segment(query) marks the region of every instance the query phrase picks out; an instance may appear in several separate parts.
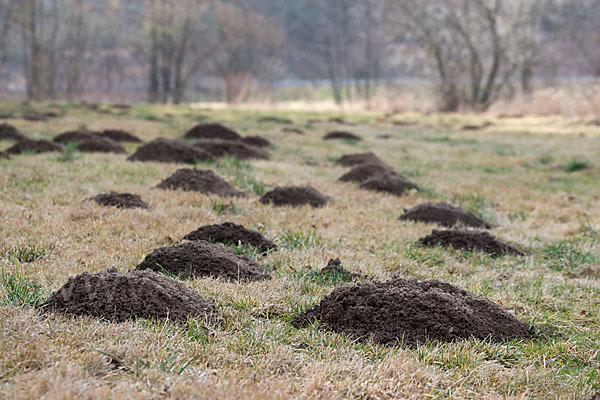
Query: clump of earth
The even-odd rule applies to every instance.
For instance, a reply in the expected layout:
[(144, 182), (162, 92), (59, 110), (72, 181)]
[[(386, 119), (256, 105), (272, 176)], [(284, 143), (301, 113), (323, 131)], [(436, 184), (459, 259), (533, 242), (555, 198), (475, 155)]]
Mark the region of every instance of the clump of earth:
[(216, 321), (221, 317), (216, 302), (204, 298), (191, 288), (176, 280), (147, 270), (137, 270), (121, 273), (113, 269), (92, 274), (85, 273), (69, 278), (68, 282), (57, 291), (51, 295), (44, 306), (46, 310), (56, 313), (78, 316), (89, 316), (116, 322), (121, 322), (137, 318), (158, 319), (168, 319), (174, 321), (184, 321), (190, 318), (199, 317), (208, 320)]
[(149, 205), (141, 199), (139, 195), (128, 193), (119, 193), (112, 191), (108, 193), (97, 194), (99, 195), (91, 197), (85, 200), (88, 201), (95, 201), (97, 204), (108, 207), (127, 208), (125, 209), (134, 208), (141, 208), (145, 209), (149, 208)]
[(264, 253), (277, 249), (277, 245), (273, 242), (265, 237), (259, 232), (255, 230), (248, 229), (243, 226), (229, 222), (226, 222), (221, 224), (207, 225), (187, 234), (183, 239), (186, 240), (204, 240), (212, 243), (219, 242), (228, 245), (233, 244), (249, 245), (255, 247)]
[(371, 340), (381, 345), (405, 345), (411, 347), (430, 341), (450, 342), (472, 338), (500, 342), (513, 339), (528, 339), (531, 335), (531, 326), (489, 300), (464, 289), (438, 280), (419, 281), (415, 279), (405, 279), (398, 278), (385, 282), (363, 282), (337, 288), (329, 295), (323, 298), (319, 304), (298, 315), (292, 323), (297, 328), (305, 327), (317, 320), (323, 326), (336, 332), (346, 334), (352, 338), (363, 342)]
[(215, 139), (210, 139), (204, 140), (204, 139), (196, 142), (193, 146), (217, 158), (225, 156), (231, 156), (241, 160), (256, 159), (268, 159), (269, 157), (268, 153), (261, 148), (247, 144), (242, 141), (238, 141)]
[(92, 140), (98, 138), (98, 135), (94, 132), (82, 130), (77, 130), (73, 131), (68, 131), (58, 135), (52, 139), (55, 143), (59, 143), (65, 145), (72, 142), (83, 142), (87, 140)]
[(17, 130), (17, 128), (12, 125), (5, 123), (1, 123), (0, 126), (0, 140), (12, 140), (17, 141), (22, 140), (27, 138)]
[(363, 164), (372, 164), (381, 165), (390, 168), (387, 164), (373, 153), (371, 152), (367, 152), (365, 153), (347, 154), (338, 159), (335, 163), (336, 164), (344, 166), (352, 167)]
[(437, 203), (427, 202), (406, 210), (404, 214), (398, 218), (402, 221), (410, 221), (432, 223), (436, 223), (445, 227), (452, 227), (456, 225), (461, 225), (476, 228), (489, 229), (490, 225), (472, 213), (455, 206), (443, 202)]
[(200, 149), (185, 141), (179, 139), (161, 138), (157, 138), (137, 148), (134, 154), (127, 158), (128, 161), (161, 162), (168, 163), (177, 163), (194, 164), (198, 162), (212, 160), (213, 158), (210, 154)]
[(142, 143), (141, 139), (127, 131), (116, 129), (109, 129), (101, 132), (99, 135), (117, 142), (123, 142)]
[(385, 174), (395, 174), (391, 167), (377, 163), (367, 163), (358, 165), (353, 168), (341, 177), (340, 176), (339, 181), (344, 182), (351, 182), (362, 183), (375, 176)]
[(234, 141), (241, 140), (241, 136), (235, 131), (220, 124), (216, 123), (209, 123), (205, 124), (199, 124), (190, 129), (185, 135), (185, 138), (190, 139), (213, 139), (232, 140)]
[(119, 143), (107, 138), (97, 136), (92, 138), (84, 140), (78, 143), (76, 147), (77, 151), (87, 152), (91, 152), (112, 153), (121, 154), (126, 153), (125, 148)]
[(276, 206), (286, 206), (284, 205), (296, 206), (309, 205), (313, 207), (321, 207), (326, 205), (330, 201), (329, 197), (321, 193), (311, 186), (286, 186), (284, 187), (277, 187), (270, 191), (264, 194), (260, 201), (262, 204), (272, 204)]
[(247, 136), (242, 139), (243, 142), (249, 145), (262, 148), (265, 147), (269, 147), (271, 144), (271, 142), (265, 138), (255, 135), (257, 136)]
[(283, 128), (282, 131), (286, 133), (291, 133), (300, 135), (304, 135), (305, 133), (304, 131), (298, 128), (294, 128), (286, 127), (288, 128)]
[(398, 196), (400, 196), (412, 189), (418, 189), (418, 186), (401, 175), (396, 173), (384, 173), (382, 174), (378, 174), (362, 182), (359, 187), (362, 189), (386, 193)]
[(184, 168), (178, 170), (172, 175), (161, 182), (157, 187), (161, 189), (179, 190), (200, 192), (206, 194), (215, 194), (222, 197), (245, 197), (246, 194), (236, 189), (227, 182), (210, 170), (195, 169), (189, 168)]
[(328, 140), (334, 140), (338, 139), (343, 140), (353, 140), (358, 141), (362, 139), (358, 136), (352, 133), (344, 131), (333, 131), (335, 132), (330, 132), (326, 134), (323, 138), (323, 139)]
[(425, 246), (435, 246), (450, 247), (466, 251), (472, 251), (479, 250), (494, 256), (511, 255), (516, 255), (523, 256), (524, 252), (512, 246), (501, 241), (486, 231), (477, 231), (452, 229), (450, 230), (433, 230), (431, 234), (419, 239), (419, 243)]
[(60, 145), (45, 139), (36, 140), (28, 139), (24, 139), (19, 141), (14, 145), (6, 150), (6, 153), (11, 154), (35, 153), (54, 152), (64, 152), (63, 148)]
[(205, 277), (221, 278), (234, 281), (254, 281), (267, 278), (268, 274), (264, 273), (261, 266), (249, 256), (244, 254), (237, 254), (235, 250), (220, 243), (210, 243), (204, 240), (195, 240), (156, 249), (145, 257), (143, 261), (137, 266), (135, 270), (151, 270), (170, 274), (185, 279)]
[(324, 276), (336, 277), (340, 277), (344, 281), (359, 279), (364, 277), (362, 274), (349, 271), (343, 267), (341, 262), (339, 258), (334, 259), (330, 259), (325, 267), (321, 269), (320, 274)]

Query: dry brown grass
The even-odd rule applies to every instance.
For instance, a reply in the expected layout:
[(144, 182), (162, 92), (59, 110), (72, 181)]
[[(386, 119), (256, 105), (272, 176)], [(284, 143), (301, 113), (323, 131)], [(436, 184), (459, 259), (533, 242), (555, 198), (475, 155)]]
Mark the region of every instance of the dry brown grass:
[[(199, 114), (227, 124), (245, 134), (261, 134), (276, 144), (270, 161), (212, 167), (232, 183), (248, 177), (268, 185), (311, 184), (334, 199), (326, 208), (273, 208), (259, 203), (257, 194), (246, 199), (224, 200), (199, 194), (156, 190), (151, 188), (179, 167), (173, 164), (127, 163), (122, 155), (79, 154), (73, 162), (58, 162), (56, 154), (17, 156), (0, 164), (0, 267), (41, 285), (44, 293), (56, 290), (72, 275), (115, 267), (122, 271), (132, 268), (153, 248), (173, 243), (200, 225), (230, 221), (259, 229), (282, 244), (281, 235), (290, 232), (307, 241), (307, 247), (283, 248), (260, 261), (275, 267), (273, 280), (241, 284), (212, 279), (196, 279), (188, 283), (203, 295), (217, 299), (226, 316), (227, 324), (204, 331), (200, 320), (179, 326), (163, 322), (137, 321), (112, 325), (92, 319), (42, 315), (32, 307), (7, 304), (5, 288), (0, 288), (0, 397), (14, 399), (42, 398), (408, 398), (568, 399), (600, 389), (600, 284), (598, 272), (599, 247), (598, 162), (600, 129), (580, 118), (550, 117), (499, 118), (490, 116), (401, 114), (392, 118), (411, 122), (411, 126), (395, 126), (375, 114), (354, 112), (343, 117), (359, 125), (344, 127), (366, 138), (358, 143), (321, 141), (321, 135), (337, 126), (331, 123), (307, 124), (307, 119), (328, 118), (335, 114), (279, 111), (308, 133), (304, 137), (282, 133), (280, 125), (255, 122), (266, 111), (135, 106), (130, 115), (112, 116), (68, 109), (63, 117), (43, 123), (11, 121), (27, 134), (48, 137), (83, 124), (90, 128), (125, 128), (146, 140), (161, 136), (181, 136)], [(489, 297), (529, 321), (562, 334), (520, 343), (494, 344), (472, 341), (450, 344), (429, 344), (418, 349), (384, 348), (371, 344), (353, 343), (349, 338), (313, 327), (296, 331), (289, 323), (292, 316), (330, 292), (334, 285), (311, 280), (304, 266), (320, 268), (336, 256), (348, 267), (384, 280), (395, 274), (446, 280)], [(479, 254), (466, 255), (440, 249), (420, 249), (415, 240), (431, 231), (431, 226), (396, 221), (403, 210), (425, 200), (446, 200), (462, 204), (497, 224), (493, 234), (523, 247), (530, 255), (495, 259)], [(400, 198), (360, 190), (354, 185), (335, 182), (346, 169), (332, 165), (332, 160), (347, 153), (371, 150), (426, 189)], [(135, 192), (151, 205), (150, 210), (119, 210), (82, 202), (83, 198), (110, 190)], [(43, 257), (31, 263), (17, 262), (10, 251), (28, 247), (48, 250)], [(587, 160), (591, 168), (569, 174), (562, 167), (572, 158)], [(494, 122), (481, 131), (460, 131), (461, 125)], [(235, 204), (235, 213), (218, 214), (220, 202)], [(166, 121), (150, 122), (144, 116), (174, 114)], [(390, 141), (375, 138), (379, 134), (392, 134)], [(190, 360), (189, 368), (177, 373)]]

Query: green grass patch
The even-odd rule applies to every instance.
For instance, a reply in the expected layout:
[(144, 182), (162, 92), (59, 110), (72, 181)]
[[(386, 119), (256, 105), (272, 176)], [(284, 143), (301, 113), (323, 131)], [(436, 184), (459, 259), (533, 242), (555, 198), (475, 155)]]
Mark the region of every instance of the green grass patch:
[(4, 268), (0, 269), (0, 303), (16, 306), (28, 306), (37, 307), (45, 301), (47, 293), (42, 286), (35, 282), (31, 281), (28, 277), (24, 275), (20, 267), (18, 265), (14, 270), (9, 271)]
[(591, 164), (587, 161), (582, 159), (577, 158), (573, 158), (567, 162), (563, 167), (563, 170), (568, 173), (575, 172), (591, 168)]

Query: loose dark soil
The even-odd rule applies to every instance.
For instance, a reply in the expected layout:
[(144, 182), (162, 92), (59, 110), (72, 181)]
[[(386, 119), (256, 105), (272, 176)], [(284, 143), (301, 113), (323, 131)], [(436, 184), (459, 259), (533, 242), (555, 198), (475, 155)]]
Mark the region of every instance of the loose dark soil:
[(127, 158), (128, 161), (136, 161), (174, 163), (181, 163), (194, 164), (200, 161), (205, 161), (212, 160), (212, 156), (205, 152), (182, 140), (165, 138), (157, 138), (146, 144), (139, 147), (134, 154)]
[(237, 141), (216, 139), (210, 139), (206, 140), (199, 140), (193, 146), (217, 158), (225, 156), (229, 156), (237, 158), (241, 160), (258, 159), (268, 159), (269, 157), (268, 153), (263, 149), (249, 145), (241, 141)]
[(9, 154), (21, 154), (30, 152), (33, 153), (56, 152), (63, 152), (63, 149), (60, 145), (45, 139), (35, 140), (25, 139), (21, 140), (14, 145), (5, 151)]
[(373, 153), (368, 151), (367, 153), (361, 153), (351, 154), (345, 155), (338, 159), (335, 163), (336, 164), (344, 166), (354, 166), (364, 164), (379, 164), (390, 168), (387, 164)]
[(518, 319), (489, 300), (459, 287), (437, 280), (419, 281), (415, 279), (405, 279), (397, 278), (386, 282), (365, 282), (341, 287), (336, 289), (316, 306), (297, 316), (292, 325), (303, 328), (316, 320), (326, 327), (340, 333), (344, 333), (357, 340), (367, 341), (371, 338), (377, 343), (385, 345), (397, 345), (402, 344), (412, 347), (430, 340), (449, 342), (466, 339), (473, 337), (480, 340), (489, 340), (496, 342), (513, 339), (525, 339), (530, 337), (530, 325)]
[(343, 267), (339, 258), (334, 259), (329, 259), (327, 266), (320, 271), (321, 275), (325, 275), (333, 277), (339, 277), (345, 281), (363, 278), (364, 276), (358, 273), (354, 273), (349, 271)]
[(203, 277), (223, 278), (234, 281), (253, 281), (267, 278), (269, 274), (264, 274), (260, 265), (247, 255), (238, 255), (234, 249), (227, 247), (220, 243), (213, 244), (203, 240), (198, 240), (156, 249), (144, 258), (141, 264), (137, 265), (136, 270), (144, 270), (149, 269), (159, 272), (166, 272), (184, 279)]
[(115, 269), (105, 271), (93, 274), (85, 273), (69, 278), (68, 282), (57, 291), (50, 296), (45, 306), (48, 311), (58, 313), (78, 316), (82, 315), (95, 317), (116, 322), (121, 322), (137, 318), (160, 319), (167, 319), (175, 321), (184, 321), (190, 318), (199, 316), (214, 321), (219, 319), (219, 313), (216, 303), (200, 296), (195, 290), (172, 278), (160, 275), (153, 272), (136, 270), (125, 273), (120, 273)]
[(56, 143), (67, 144), (71, 142), (83, 142), (87, 140), (94, 139), (98, 138), (98, 134), (94, 132), (88, 131), (82, 131), (76, 130), (78, 131), (69, 131), (61, 134), (53, 138), (53, 141)]
[(7, 153), (0, 151), (0, 159), (10, 159), (10, 157)]
[(478, 231), (456, 230), (433, 230), (431, 234), (419, 239), (419, 243), (425, 246), (434, 246), (451, 247), (467, 251), (479, 250), (490, 254), (494, 256), (499, 256), (508, 254), (519, 255), (525, 255), (522, 251), (518, 249), (500, 241), (489, 233), (485, 231)]
[(140, 196), (138, 195), (127, 193), (119, 193), (112, 191), (109, 193), (103, 193), (93, 197), (86, 199), (86, 201), (94, 201), (99, 204), (103, 206), (110, 206), (120, 208), (142, 208), (146, 209), (149, 208), (148, 204), (142, 200)]
[(488, 223), (482, 220), (470, 212), (446, 203), (434, 203), (429, 202), (420, 204), (411, 209), (405, 210), (405, 213), (398, 219), (402, 221), (410, 221), (432, 223), (436, 223), (445, 227), (452, 227), (456, 225), (463, 225), (469, 227), (488, 229), (491, 227)]
[(246, 197), (245, 193), (237, 190), (224, 180), (210, 170), (185, 168), (178, 170), (171, 176), (160, 183), (156, 188), (165, 189), (191, 191), (199, 192), (207, 194), (215, 194), (222, 197)]
[(285, 118), (276, 117), (270, 116), (265, 116), (267, 117), (262, 117), (258, 119), (258, 122), (265, 123), (269, 123), (288, 124), (292, 124), (293, 122), (292, 120)]
[(95, 137), (90, 139), (85, 140), (79, 143), (76, 148), (78, 151), (87, 152), (115, 153), (120, 154), (126, 153), (125, 148), (118, 143), (110, 139), (101, 137)]
[(27, 114), (22, 114), (21, 118), (28, 121), (37, 122), (41, 122), (46, 121), (50, 118), (49, 117), (43, 114), (37, 113), (25, 113)]
[(360, 183), (364, 182), (373, 177), (384, 174), (395, 174), (392, 169), (388, 166), (380, 164), (362, 164), (353, 168), (341, 177), (340, 176), (339, 181), (346, 182), (355, 182)]
[(323, 138), (323, 139), (328, 140), (340, 139), (345, 140), (355, 140), (357, 141), (362, 140), (360, 137), (349, 132), (341, 131), (336, 131), (326, 134)]
[(241, 136), (236, 132), (220, 124), (213, 123), (211, 124), (199, 124), (195, 126), (191, 129), (185, 134), (185, 138), (192, 139), (212, 139), (235, 140), (241, 140)]
[(259, 201), (264, 204), (272, 204), (276, 206), (283, 206), (287, 205), (294, 206), (301, 206), (307, 204), (313, 207), (321, 207), (327, 204), (330, 200), (329, 196), (324, 195), (311, 186), (287, 186), (285, 187), (277, 187), (263, 195), (263, 197)]
[(126, 142), (141, 143), (142, 141), (136, 136), (126, 131), (122, 130), (104, 130), (99, 134), (103, 137), (119, 142)]
[(249, 145), (251, 145), (257, 147), (268, 147), (272, 144), (271, 143), (270, 141), (260, 136), (247, 136), (242, 139), (243, 142)]
[(282, 131), (287, 133), (291, 133), (300, 135), (304, 135), (305, 133), (304, 131), (298, 128), (283, 128)]
[(277, 245), (263, 236), (260, 232), (248, 229), (243, 226), (228, 222), (221, 224), (203, 226), (187, 235), (182, 239), (187, 240), (204, 240), (210, 242), (219, 242), (227, 245), (236, 244), (249, 245), (258, 248), (261, 252), (265, 253), (271, 250), (277, 249)]
[(1, 125), (0, 123), (0, 140), (14, 140), (16, 141), (21, 140), (27, 138), (19, 132), (15, 127), (11, 125), (6, 123), (2, 123)]
[(412, 189), (418, 189), (418, 186), (405, 178), (401, 174), (391, 173), (386, 173), (378, 174), (366, 180), (360, 184), (360, 188), (362, 189), (386, 193), (398, 196), (404, 195), (408, 191)]

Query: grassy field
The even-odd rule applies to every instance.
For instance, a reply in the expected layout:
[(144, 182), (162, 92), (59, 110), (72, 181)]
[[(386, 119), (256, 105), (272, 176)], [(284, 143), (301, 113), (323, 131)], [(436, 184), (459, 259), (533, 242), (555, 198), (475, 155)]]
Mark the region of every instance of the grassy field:
[[(206, 166), (251, 195), (244, 199), (226, 200), (199, 194), (152, 189), (180, 165), (126, 162), (124, 156), (82, 153), (23, 155), (0, 161), (0, 399), (160, 398), (336, 398), (575, 399), (600, 390), (600, 127), (594, 119), (541, 116), (498, 118), (487, 115), (448, 115), (288, 112), (135, 105), (131, 109), (107, 114), (66, 103), (26, 105), (61, 114), (45, 122), (29, 122), (16, 118), (7, 120), (29, 136), (49, 138), (72, 128), (123, 128), (147, 141), (159, 136), (180, 137), (197, 121), (219, 121), (246, 135), (262, 135), (274, 143), (269, 161), (240, 162), (229, 158)], [(272, 280), (250, 283), (234, 283), (212, 279), (197, 279), (186, 282), (204, 296), (217, 300), (227, 320), (222, 326), (206, 326), (194, 319), (183, 325), (143, 320), (114, 324), (93, 319), (43, 315), (34, 307), (72, 275), (115, 267), (123, 272), (134, 267), (154, 248), (172, 244), (200, 225), (231, 221), (259, 230), (282, 247), (258, 260), (274, 269)], [(495, 344), (473, 340), (449, 344), (432, 343), (413, 349), (362, 344), (314, 326), (298, 330), (289, 324), (295, 314), (315, 304), (341, 282), (317, 279), (309, 266), (320, 269), (337, 256), (348, 270), (362, 272), (382, 280), (395, 276), (442, 279), (490, 298), (526, 321), (543, 327), (547, 334), (533, 340)], [(448, 201), (464, 207), (494, 224), (493, 234), (527, 251), (527, 257), (494, 257), (416, 245), (417, 239), (431, 232), (432, 225), (396, 221), (404, 209), (425, 201)], [(346, 169), (332, 164), (341, 154), (372, 151), (423, 188), (400, 198), (361, 190), (355, 185), (336, 182)], [(257, 197), (271, 186), (309, 183), (333, 199), (326, 208), (276, 208), (260, 204)], [(152, 206), (149, 210), (119, 210), (81, 202), (87, 197), (110, 190), (137, 193)], [(282, 133), (282, 125), (257, 121), (266, 114), (289, 118), (307, 135)], [(362, 142), (322, 141), (322, 135), (333, 129), (345, 129), (364, 137)], [(0, 110), (18, 115), (24, 106), (19, 103), (0, 103)], [(461, 130), (462, 126), (489, 122), (493, 124), (480, 130)], [(339, 116), (352, 126), (320, 121)], [(0, 141), (0, 151), (11, 145)]]

